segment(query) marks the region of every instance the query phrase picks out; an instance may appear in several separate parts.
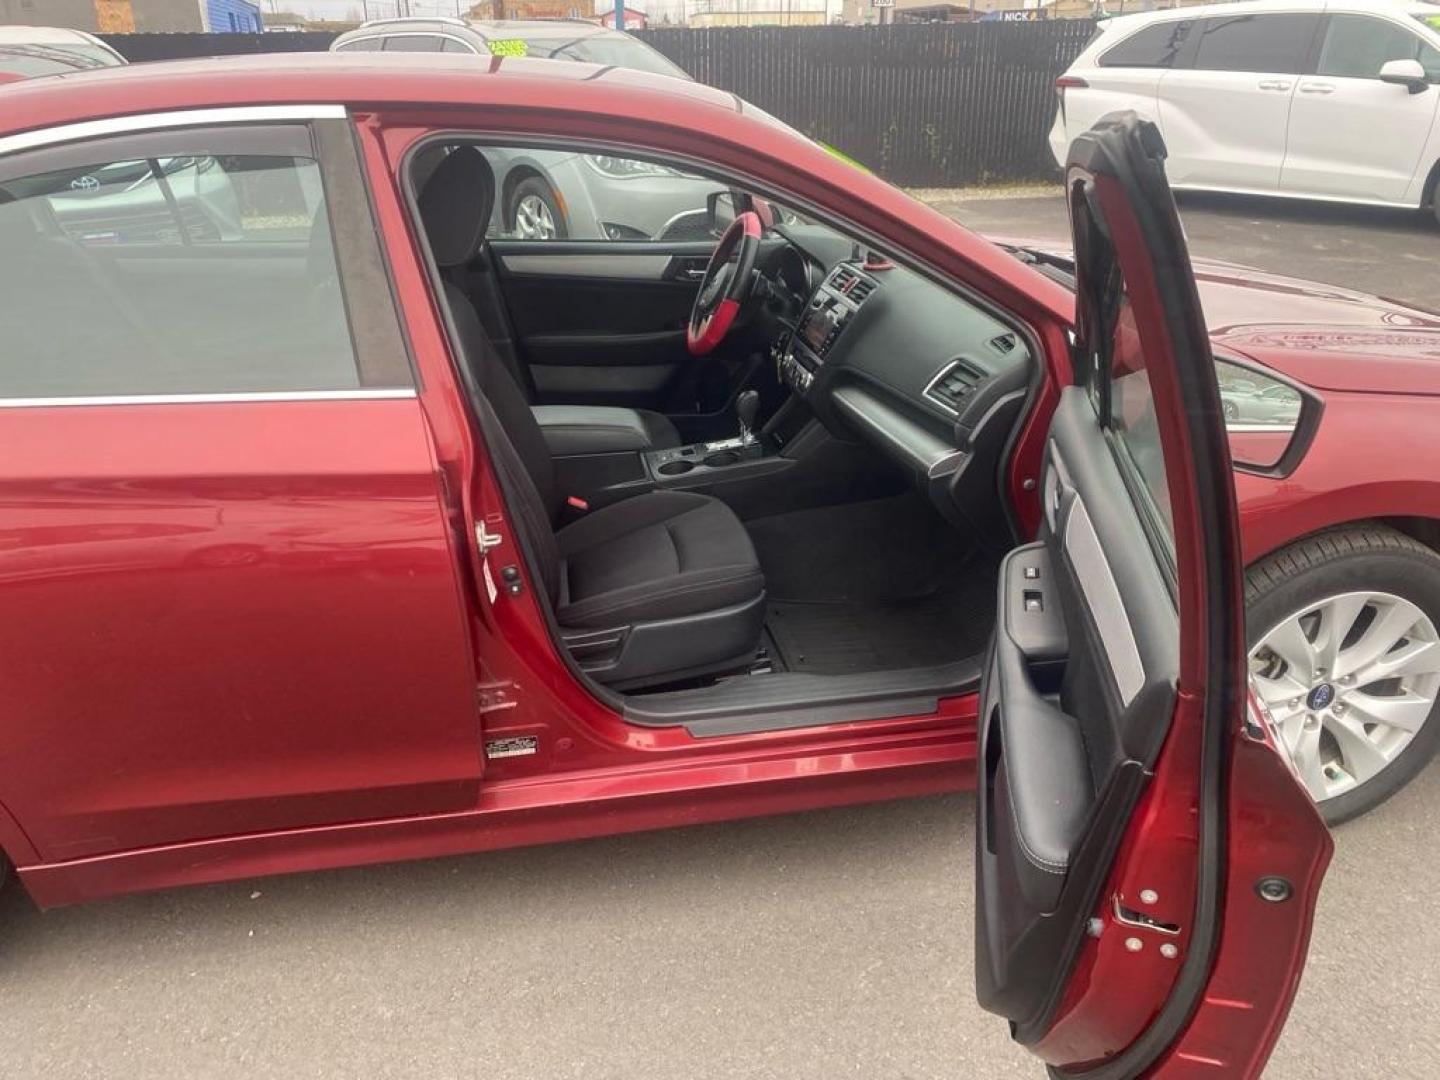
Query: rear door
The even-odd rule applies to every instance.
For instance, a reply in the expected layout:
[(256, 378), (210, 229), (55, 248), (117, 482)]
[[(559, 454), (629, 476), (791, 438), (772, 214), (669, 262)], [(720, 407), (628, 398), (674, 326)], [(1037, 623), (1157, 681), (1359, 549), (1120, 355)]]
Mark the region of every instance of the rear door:
[(1284, 1018), (1303, 963), (1314, 899), (1330, 850), (1328, 834), (1260, 714), (1247, 710), (1237, 515), (1221, 403), (1181, 226), (1165, 181), (1159, 133), (1130, 114), (1116, 114), (1075, 141), (1066, 177), (1077, 257), (1076, 384), (1061, 392), (1042, 467), (1043, 522), (1039, 540), (1008, 555), (1001, 572), (1000, 616), (983, 692), (977, 850), (977, 992), (982, 1005), (1010, 1021), (1015, 1038), (1065, 1076), (1120, 1077), (1184, 1062), (1230, 1078), (1257, 1075)]
[(182, 128), (167, 114), (108, 121), (104, 138), (57, 129), (0, 141), (0, 611), (0, 677), (7, 719), (0, 726), (0, 797), (48, 862), (275, 829), (464, 810), (476, 804), (480, 774), (475, 671), (449, 510), (395, 311), (348, 121), (334, 105), (189, 113)]
[(1268, 191), (1278, 187), (1284, 154), (1288, 118), (1300, 73), (1305, 71), (1320, 15), (1299, 11), (1215, 17), (1198, 20), (1187, 38), (1185, 52), (1161, 80), (1158, 97), (1160, 122), (1169, 151), (1168, 178), (1176, 185)]

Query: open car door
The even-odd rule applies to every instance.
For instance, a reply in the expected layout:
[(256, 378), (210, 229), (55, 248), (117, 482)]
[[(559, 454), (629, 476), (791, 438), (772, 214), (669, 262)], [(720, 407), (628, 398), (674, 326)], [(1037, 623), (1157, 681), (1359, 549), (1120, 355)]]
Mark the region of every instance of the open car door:
[(983, 691), (977, 829), (977, 990), (981, 1005), (1009, 1020), (1014, 1037), (1064, 1077), (1198, 1076), (1236, 1078), (1259, 1075), (1287, 1014), (1303, 966), (1316, 896), (1331, 850), (1329, 835), (1247, 685), (1237, 514), (1221, 400), (1182, 228), (1163, 172), (1164, 149), (1157, 128), (1129, 113), (1107, 117), (1072, 145), (1066, 180), (1077, 265), (1076, 385), (1064, 389), (1050, 429), (1042, 472), (1043, 521), (1039, 540), (1010, 553), (1001, 569), (999, 618)]

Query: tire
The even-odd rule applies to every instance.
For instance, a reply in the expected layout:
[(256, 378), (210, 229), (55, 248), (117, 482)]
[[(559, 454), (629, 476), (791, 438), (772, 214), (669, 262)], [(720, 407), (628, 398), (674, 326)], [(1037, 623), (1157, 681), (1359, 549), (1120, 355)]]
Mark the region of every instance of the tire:
[[(1440, 663), (1433, 674), (1422, 671), (1440, 651), (1440, 555), (1408, 536), (1381, 524), (1342, 526), (1296, 542), (1251, 566), (1246, 579), (1247, 637), (1251, 669), (1302, 775), (1328, 824), (1336, 825), (1374, 809), (1409, 783), (1432, 759), (1440, 742)], [(1301, 667), (1307, 646), (1317, 675), (1306, 681)], [(1364, 660), (1394, 633), (1400, 634), (1391, 649)], [(1406, 672), (1402, 677), (1372, 679), (1376, 669)], [(1369, 722), (1377, 714), (1405, 722), (1399, 726)], [(1341, 627), (1339, 651), (1328, 650), (1335, 627)], [(1280, 653), (1302, 656), (1302, 663), (1292, 666)], [(1298, 627), (1307, 641), (1298, 645), (1293, 631)]]
[(568, 224), (559, 200), (548, 183), (539, 177), (532, 176), (519, 183), (512, 193), (506, 211), (506, 219), (514, 236), (518, 239), (549, 240), (562, 240), (569, 237)]

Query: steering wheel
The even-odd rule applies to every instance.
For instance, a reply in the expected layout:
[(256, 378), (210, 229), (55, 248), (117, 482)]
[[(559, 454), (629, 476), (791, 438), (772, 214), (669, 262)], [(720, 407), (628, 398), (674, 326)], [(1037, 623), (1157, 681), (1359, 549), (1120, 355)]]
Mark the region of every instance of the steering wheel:
[(725, 230), (709, 260), (693, 306), (687, 329), (687, 345), (692, 356), (704, 356), (713, 351), (730, 331), (749, 293), (762, 233), (761, 219), (754, 211), (746, 211), (739, 214)]

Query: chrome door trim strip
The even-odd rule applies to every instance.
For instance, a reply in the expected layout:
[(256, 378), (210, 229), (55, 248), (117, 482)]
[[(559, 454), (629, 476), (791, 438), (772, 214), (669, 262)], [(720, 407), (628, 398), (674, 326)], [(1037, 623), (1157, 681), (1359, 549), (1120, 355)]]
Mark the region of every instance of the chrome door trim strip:
[(1071, 501), (1065, 523), (1065, 548), (1087, 606), (1099, 632), (1102, 646), (1124, 705), (1128, 707), (1145, 683), (1144, 666), (1113, 570), (1103, 550), (1083, 500), (1076, 494)]
[(154, 112), (72, 123), (29, 131), (0, 138), (0, 155), (61, 143), (131, 132), (220, 124), (327, 119), (345, 119), (348, 115), (345, 105), (336, 104), (221, 107)]
[(129, 405), (164, 405), (187, 404), (343, 401), (389, 400), (412, 399), (418, 395), (413, 387), (339, 390), (229, 392), (14, 398), (0, 398), (0, 408), (39, 408)]

